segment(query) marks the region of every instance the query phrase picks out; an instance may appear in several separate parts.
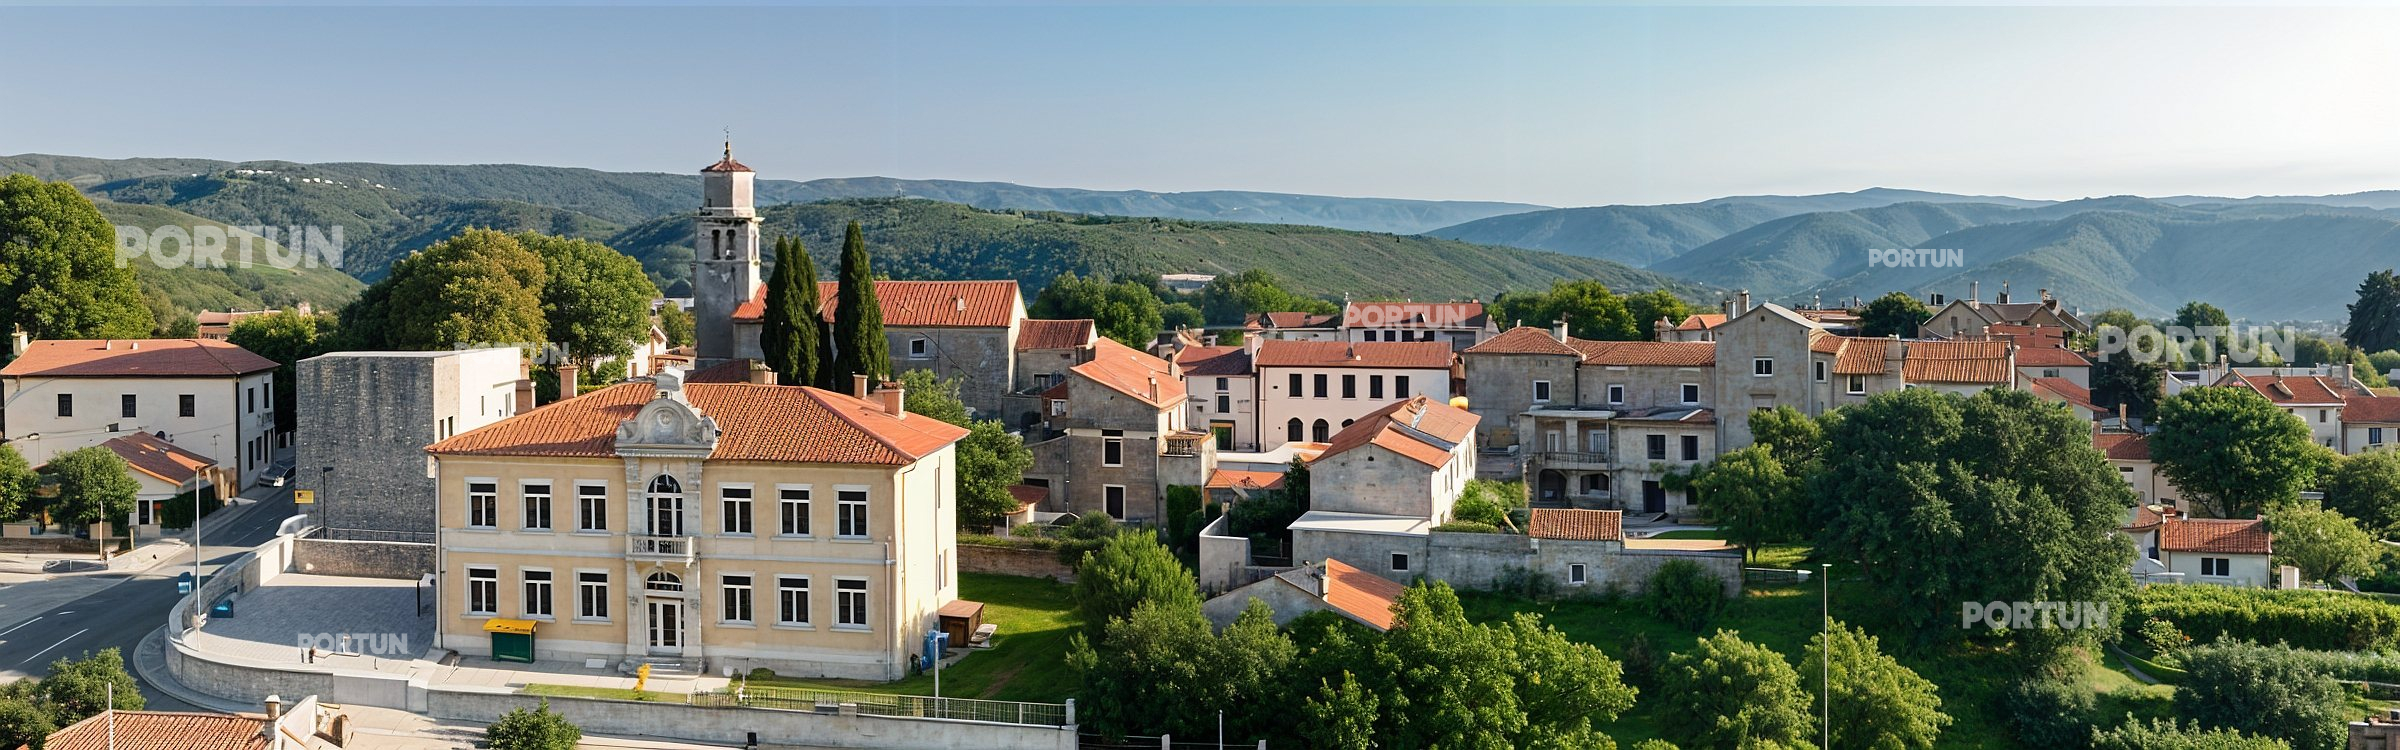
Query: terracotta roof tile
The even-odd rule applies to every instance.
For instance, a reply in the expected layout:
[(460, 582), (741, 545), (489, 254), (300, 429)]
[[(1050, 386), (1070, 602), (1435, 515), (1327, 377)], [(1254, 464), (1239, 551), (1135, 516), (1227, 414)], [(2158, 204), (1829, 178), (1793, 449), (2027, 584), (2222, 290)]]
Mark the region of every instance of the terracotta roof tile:
[(1676, 326), (1675, 330), (1682, 331), (1695, 331), (1712, 329), (1726, 321), (1726, 315), (1707, 312), (1706, 314), (1695, 314), (1688, 317)]
[(1093, 360), (1071, 367), (1070, 371), (1119, 392), (1156, 407), (1165, 408), (1181, 404), (1187, 395), (1186, 385), (1175, 374), (1173, 366), (1164, 360), (1126, 346), (1111, 339), (1102, 338), (1095, 343)]
[(1256, 357), (1257, 367), (1351, 367), (1417, 369), (1448, 369), (1455, 357), (1450, 344), (1441, 342), (1363, 342), (1270, 340), (1262, 342)]
[(1480, 418), (1472, 413), (1419, 395), (1381, 408), (1362, 417), (1333, 435), (1326, 450), (1314, 460), (1320, 460), (1368, 445), (1376, 445), (1426, 465), (1438, 467), (1447, 462), (1454, 447), (1468, 440)]
[(2021, 346), (2016, 353), (2016, 366), (2021, 367), (2090, 367), (2091, 363), (2078, 354), (2062, 348)]
[(1536, 508), (1530, 511), (1528, 522), (1528, 536), (1538, 539), (1601, 541), (1624, 541), (1621, 511), (1570, 509)]
[(1286, 477), (1286, 472), (1227, 469), (1220, 468), (1213, 471), (1205, 483), (1206, 489), (1276, 489), (1281, 487)]
[(1022, 322), (1015, 348), (1019, 351), (1046, 349), (1070, 349), (1091, 345), (1095, 338), (1095, 321), (1089, 319), (1057, 320), (1028, 319)]
[(2227, 379), (2248, 387), (2280, 406), (2332, 404), (2337, 406), (2346, 400), (2341, 387), (2322, 376), (2280, 375), (2243, 375), (2237, 372), (2228, 374)]
[(1579, 356), (1580, 352), (1567, 344), (1559, 341), (1550, 329), (1534, 326), (1518, 326), (1502, 332), (1465, 350), (1466, 354), (1491, 355), (1537, 354), (1545, 355)]
[(2116, 432), (2096, 433), (2093, 437), (2094, 447), (2111, 460), (2144, 461), (2152, 460), (2145, 435)]
[(745, 383), (749, 381), (751, 360), (744, 358), (730, 360), (690, 372), (685, 376), (684, 383)]
[[(1019, 290), (1015, 281), (916, 281), (878, 280), (875, 287), (884, 325), (888, 327), (1006, 327), (1014, 320), (1022, 306)], [(762, 283), (750, 298), (734, 311), (733, 320), (738, 323), (756, 323), (764, 319), (766, 288)], [(831, 281), (819, 281), (822, 320), (832, 321), (838, 301), (839, 283)]]
[(1601, 341), (1590, 341), (1575, 339), (1568, 342), (1583, 355), (1583, 364), (1637, 366), (1695, 367), (1713, 367), (1715, 363), (1716, 342)]
[(1265, 312), (1245, 315), (1245, 327), (1252, 329), (1332, 329), (1337, 327), (1339, 314), (1317, 314), (1302, 312)]
[[(716, 460), (907, 465), (964, 437), (968, 431), (938, 420), (914, 415), (902, 420), (884, 413), (880, 404), (814, 388), (742, 384), (686, 383), (682, 392), (700, 413), (716, 420), (722, 433), (710, 459)], [(635, 416), (656, 395), (650, 382), (638, 381), (619, 384), (545, 406), (435, 443), (426, 450), (439, 455), (494, 455), (614, 458), (618, 423)]]
[(2093, 401), (2089, 390), (2065, 378), (2053, 377), (2038, 377), (2031, 379), (2030, 387), (2038, 393), (2046, 392), (2070, 404), (2095, 412), (2104, 411)]
[(2346, 423), (2400, 423), (2400, 396), (2372, 396), (2368, 397), (2351, 397), (2346, 402), (2341, 415), (2342, 421)]
[(112, 723), (109, 711), (88, 717), (50, 735), (45, 747), (55, 750), (247, 750), (268, 747), (264, 718), (231, 714), (136, 711), (115, 711)]
[(1945, 341), (1919, 340), (1906, 343), (1902, 373), (1904, 382), (1917, 383), (2005, 384), (2013, 382), (2014, 374), (2009, 365), (2008, 343), (2001, 341)]
[(2182, 552), (2241, 554), (2271, 554), (2272, 543), (2264, 520), (2163, 518), (2159, 527), (2159, 546), (2162, 550)]
[(216, 463), (213, 459), (170, 443), (150, 433), (137, 432), (110, 439), (101, 444), (125, 460), (132, 469), (170, 483), (181, 483), (192, 479)]
[(1013, 499), (1020, 503), (1020, 511), (1026, 506), (1037, 505), (1046, 500), (1049, 494), (1049, 488), (1025, 484), (1013, 484), (1006, 489)]
[(1325, 586), (1324, 600), (1329, 605), (1352, 617), (1381, 630), (1389, 630), (1397, 622), (1394, 607), (1405, 587), (1394, 581), (1363, 571), (1329, 557), (1323, 562)]
[(33, 340), (27, 352), (0, 370), (2, 377), (234, 377), (278, 368), (278, 363), (223, 341), (204, 339)]
[(1833, 373), (1839, 375), (1879, 375), (1885, 373), (1888, 339), (1870, 338), (1855, 338), (1831, 336), (1841, 345), (1833, 366)]
[(1247, 376), (1251, 374), (1251, 356), (1244, 346), (1189, 346), (1176, 352), (1175, 361), (1185, 376)]
[(1844, 347), (1845, 338), (1828, 333), (1813, 332), (1810, 341), (1810, 349), (1813, 353), (1832, 354), (1838, 354)]

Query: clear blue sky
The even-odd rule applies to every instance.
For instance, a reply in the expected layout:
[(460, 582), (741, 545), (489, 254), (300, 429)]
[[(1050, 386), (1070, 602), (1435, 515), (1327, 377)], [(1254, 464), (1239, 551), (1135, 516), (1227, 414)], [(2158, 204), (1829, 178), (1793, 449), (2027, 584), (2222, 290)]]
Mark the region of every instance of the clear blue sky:
[(878, 175), (1113, 189), (1235, 189), (1576, 205), (1675, 202), (1730, 194), (1827, 192), (1882, 186), (2058, 199), (2111, 194), (2320, 194), (2400, 186), (2400, 11), (2148, 8), (1146, 7), (1069, 5), (1035, 7), (435, 8), (0, 8), (6, 70), (0, 73), (0, 152), (420, 163), (520, 163), (688, 173), (713, 160), (722, 128), (731, 127), (740, 158), (772, 179)]

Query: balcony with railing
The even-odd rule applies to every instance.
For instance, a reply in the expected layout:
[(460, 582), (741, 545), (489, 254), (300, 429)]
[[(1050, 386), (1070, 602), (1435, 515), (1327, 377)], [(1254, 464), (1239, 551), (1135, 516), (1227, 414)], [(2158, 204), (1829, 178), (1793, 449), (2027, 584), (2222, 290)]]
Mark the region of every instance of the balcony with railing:
[(642, 535), (629, 535), (628, 556), (638, 560), (690, 563), (696, 558), (696, 538), (688, 536)]
[(1536, 451), (1530, 456), (1536, 469), (1589, 470), (1608, 470), (1613, 468), (1610, 457), (1607, 453), (1601, 452), (1569, 451)]

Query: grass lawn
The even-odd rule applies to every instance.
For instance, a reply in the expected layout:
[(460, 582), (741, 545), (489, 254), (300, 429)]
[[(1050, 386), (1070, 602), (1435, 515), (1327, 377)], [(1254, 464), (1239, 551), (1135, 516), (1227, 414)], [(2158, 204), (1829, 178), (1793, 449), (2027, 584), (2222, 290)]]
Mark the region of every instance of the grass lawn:
[[(1811, 546), (1804, 543), (1768, 543), (1760, 546), (1746, 565), (1752, 567), (1767, 567), (1793, 569), (1805, 567), (1814, 569), (1814, 561), (1809, 559)], [(1648, 538), (1659, 539), (1704, 539), (1719, 540), (1726, 538), (1721, 531), (1707, 530), (1674, 530), (1660, 533)]]
[[(1685, 631), (1654, 616), (1642, 600), (1589, 598), (1543, 602), (1484, 592), (1459, 592), (1470, 618), (1479, 622), (1502, 620), (1518, 612), (1534, 612), (1573, 640), (1590, 643), (1621, 661), (1628, 645), (1644, 637), (1659, 658), (1691, 648), (1702, 633)], [(1938, 746), (1945, 748), (2014, 748), (1997, 703), (2010, 682), (2003, 655), (1991, 652), (1913, 653), (1886, 637), (1883, 650), (1938, 686), (1944, 711), (1954, 719)], [(1804, 648), (1819, 629), (1820, 589), (1814, 581), (1806, 586), (1751, 587), (1707, 628), (1737, 630), (1743, 639), (1777, 650), (1799, 669)], [(2099, 717), (2120, 717), (2128, 713), (2144, 718), (2165, 715), (2173, 688), (2138, 684), (2110, 660), (2090, 665), (2086, 676), (2101, 693)], [(1658, 719), (1677, 710), (1646, 690), (1632, 710), (1604, 728), (1621, 746), (1659, 735)], [(1837, 577), (1832, 584), (1832, 615), (1845, 621), (1844, 606), (1863, 601), (1863, 583)], [(1807, 559), (1808, 549), (1800, 545), (1774, 545), (1768, 551), (1794, 566)], [(1676, 532), (1683, 538), (1710, 538), (1706, 532)]]
[(671, 698), (673, 702), (680, 703), (687, 699), (684, 695), (663, 693), (654, 690), (637, 692), (627, 688), (607, 688), (542, 684), (527, 684), (520, 690), (520, 694), (531, 695), (590, 698), (632, 701), (658, 701)]
[[(985, 603), (984, 621), (999, 625), (993, 648), (975, 651), (941, 672), (943, 696), (1060, 703), (1075, 693), (1077, 680), (1065, 661), (1070, 636), (1080, 623), (1073, 605), (1071, 587), (1047, 579), (972, 573), (961, 573), (960, 598)], [(931, 695), (934, 681), (930, 673), (890, 682), (821, 679), (811, 680), (775, 676), (762, 670), (752, 674), (749, 685), (755, 691), (781, 686), (894, 694)]]

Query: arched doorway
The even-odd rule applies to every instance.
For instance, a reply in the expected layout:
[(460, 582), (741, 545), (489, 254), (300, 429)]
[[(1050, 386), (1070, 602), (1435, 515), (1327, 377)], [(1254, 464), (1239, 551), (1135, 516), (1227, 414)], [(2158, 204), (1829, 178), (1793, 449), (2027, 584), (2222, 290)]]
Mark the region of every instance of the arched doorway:
[(1297, 418), (1291, 418), (1287, 424), (1287, 441), (1292, 442), (1302, 442), (1306, 440), (1305, 427), (1303, 421)]
[(1327, 420), (1319, 419), (1314, 422), (1312, 429), (1313, 441), (1322, 443), (1330, 441), (1330, 426)]
[(684, 586), (679, 577), (666, 571), (656, 571), (644, 580), (646, 626), (648, 649), (652, 654), (671, 655), (680, 654), (682, 649), (682, 634), (685, 613), (683, 596)]
[(649, 514), (650, 534), (658, 536), (684, 536), (684, 499), (679, 482), (669, 475), (661, 474), (652, 480), (648, 487), (647, 500)]

